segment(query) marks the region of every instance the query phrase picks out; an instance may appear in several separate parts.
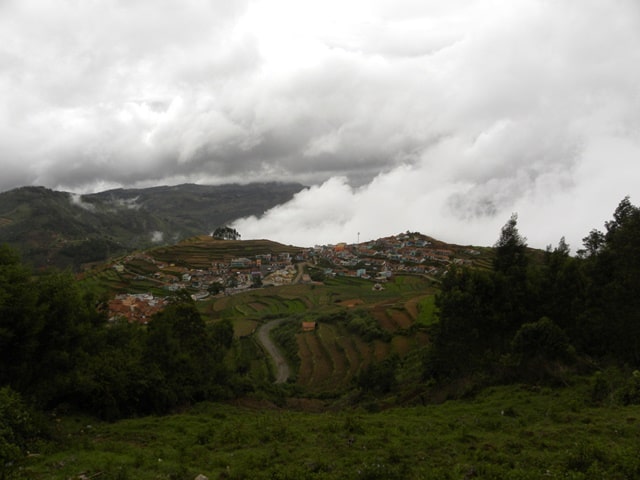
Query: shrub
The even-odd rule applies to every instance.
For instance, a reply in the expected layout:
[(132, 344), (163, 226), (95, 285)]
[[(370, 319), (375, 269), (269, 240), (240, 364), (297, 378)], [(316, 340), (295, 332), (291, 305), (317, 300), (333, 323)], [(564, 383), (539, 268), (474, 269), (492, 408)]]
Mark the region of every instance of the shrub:
[(624, 384), (617, 393), (617, 395), (623, 405), (635, 405), (640, 404), (640, 371), (635, 370), (630, 377)]
[(564, 331), (551, 320), (547, 317), (543, 317), (536, 322), (523, 324), (514, 336), (512, 343), (512, 350), (517, 354), (521, 355), (525, 359), (529, 359), (541, 356), (549, 360), (555, 360), (567, 357), (569, 346), (568, 338)]
[(4, 387), (0, 389), (0, 478), (5, 478), (9, 472), (14, 466), (16, 461), (19, 460), (26, 450), (28, 442), (37, 434), (37, 429), (32, 415), (19, 394), (8, 387)]
[(347, 324), (347, 329), (351, 332), (360, 336), (367, 341), (372, 341), (378, 339), (385, 341), (389, 341), (391, 337), (390, 333), (382, 329), (376, 320), (368, 314), (363, 312), (358, 315), (353, 317)]

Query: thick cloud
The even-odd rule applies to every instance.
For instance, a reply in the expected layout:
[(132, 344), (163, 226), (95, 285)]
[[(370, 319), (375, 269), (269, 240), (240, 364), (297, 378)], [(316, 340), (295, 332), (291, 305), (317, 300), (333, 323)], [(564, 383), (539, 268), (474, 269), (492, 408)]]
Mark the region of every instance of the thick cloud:
[(564, 234), (575, 249), (591, 228), (600, 227), (624, 195), (637, 196), (640, 181), (640, 8), (634, 0), (605, 0), (425, 1), (398, 0), (301, 2), (292, 0), (222, 1), (152, 1), (58, 2), (18, 0), (0, 2), (0, 158), (3, 168), (0, 190), (30, 183), (81, 192), (115, 186), (138, 186), (189, 181), (205, 183), (264, 180), (297, 180), (315, 186), (260, 219), (245, 219), (236, 223), (244, 237), (266, 237), (303, 244), (370, 238), (411, 229), (461, 243), (492, 243), (511, 212), (519, 212), (522, 233), (537, 247), (555, 242)]

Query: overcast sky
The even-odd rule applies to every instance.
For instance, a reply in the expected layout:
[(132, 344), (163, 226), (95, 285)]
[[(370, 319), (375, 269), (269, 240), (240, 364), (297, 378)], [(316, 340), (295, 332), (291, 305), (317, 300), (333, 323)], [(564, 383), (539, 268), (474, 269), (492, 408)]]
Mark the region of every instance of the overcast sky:
[(519, 229), (532, 246), (543, 247), (566, 237), (574, 252), (592, 228), (601, 228), (624, 195), (640, 204), (640, 3), (636, 0), (312, 0), (0, 0), (0, 190), (33, 184), (82, 193), (112, 188), (192, 182), (206, 184), (276, 180), (301, 182), (311, 187), (259, 219), (244, 219), (234, 224), (245, 238), (267, 238), (302, 245), (369, 239), (411, 230), (455, 243), (492, 245), (513, 211), (519, 214)]

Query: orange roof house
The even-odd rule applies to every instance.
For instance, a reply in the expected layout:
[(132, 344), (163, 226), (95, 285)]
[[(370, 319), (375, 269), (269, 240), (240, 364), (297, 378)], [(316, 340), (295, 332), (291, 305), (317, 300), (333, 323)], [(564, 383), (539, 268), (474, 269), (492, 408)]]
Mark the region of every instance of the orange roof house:
[(317, 322), (302, 322), (302, 328), (303, 332), (305, 332), (314, 331), (317, 327)]

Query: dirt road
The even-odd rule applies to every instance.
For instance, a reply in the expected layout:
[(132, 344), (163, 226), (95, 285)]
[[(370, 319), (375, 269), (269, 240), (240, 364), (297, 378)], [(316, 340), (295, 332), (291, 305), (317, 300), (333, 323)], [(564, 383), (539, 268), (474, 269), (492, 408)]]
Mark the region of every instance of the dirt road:
[(282, 383), (286, 382), (290, 374), (289, 366), (284, 357), (278, 348), (273, 342), (270, 337), (270, 331), (282, 322), (285, 319), (275, 319), (261, 326), (258, 331), (258, 339), (268, 353), (272, 357), (273, 362), (276, 367), (276, 378), (274, 384)]

